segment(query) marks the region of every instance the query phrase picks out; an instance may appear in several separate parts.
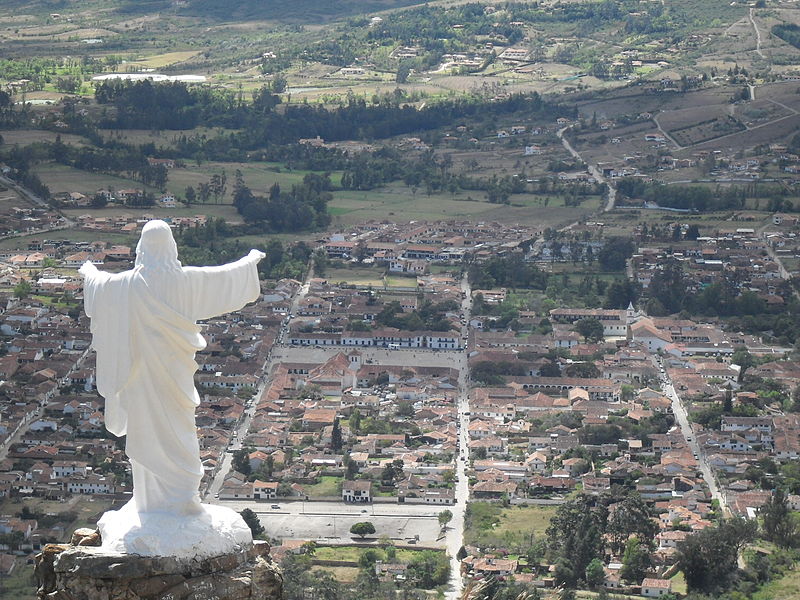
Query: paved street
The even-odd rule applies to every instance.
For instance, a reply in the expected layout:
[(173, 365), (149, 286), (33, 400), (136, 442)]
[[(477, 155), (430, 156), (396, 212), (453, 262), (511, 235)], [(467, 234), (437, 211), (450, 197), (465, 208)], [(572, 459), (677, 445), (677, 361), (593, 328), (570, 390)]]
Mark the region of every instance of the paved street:
[[(450, 587), (444, 596), (449, 600), (458, 600), (461, 596), (463, 589), (463, 579), (460, 572), (460, 562), (456, 555), (463, 544), (464, 530), (464, 519), (469, 493), (468, 479), (466, 473), (468, 457), (468, 436), (469, 414), (470, 410), (468, 394), (469, 388), (467, 356), (466, 352), (460, 352), (458, 366), (460, 370), (459, 377), (459, 396), (457, 404), (459, 433), (458, 440), (458, 452), (456, 456), (456, 480), (455, 497), (456, 503), (450, 509), (453, 515), (447, 531), (446, 546), (450, 561)], [(468, 324), (471, 311), (471, 293), (466, 276), (462, 280), (462, 288), (465, 298), (462, 303), (462, 311), (465, 320)], [(468, 326), (464, 325), (462, 333), (467, 334)]]
[(718, 500), (723, 513), (727, 517), (730, 513), (725, 496), (720, 490), (712, 471), (707, 461), (707, 457), (703, 449), (696, 440), (685, 409), (668, 375), (664, 372), (661, 376), (665, 394), (671, 399), (673, 412), (677, 422), (691, 450), (698, 459), (700, 471), (714, 499)]

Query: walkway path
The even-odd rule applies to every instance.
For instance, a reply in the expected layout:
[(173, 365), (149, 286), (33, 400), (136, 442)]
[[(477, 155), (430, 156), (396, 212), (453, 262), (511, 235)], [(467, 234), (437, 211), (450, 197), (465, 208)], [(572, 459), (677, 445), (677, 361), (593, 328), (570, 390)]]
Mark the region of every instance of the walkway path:
[(751, 7), (749, 10), (749, 19), (754, 29), (756, 37), (756, 52), (761, 58), (765, 58), (763, 53), (761, 49), (762, 42), (761, 35), (760, 31), (754, 18), (754, 8)]

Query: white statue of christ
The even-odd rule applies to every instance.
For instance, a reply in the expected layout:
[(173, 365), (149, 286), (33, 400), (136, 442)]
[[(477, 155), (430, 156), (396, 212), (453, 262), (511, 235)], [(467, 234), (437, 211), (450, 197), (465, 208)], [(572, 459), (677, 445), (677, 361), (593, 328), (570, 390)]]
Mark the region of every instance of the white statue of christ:
[(260, 292), (257, 265), (264, 254), (256, 249), (236, 262), (214, 267), (183, 267), (178, 260), (177, 247), (170, 228), (164, 221), (154, 220), (145, 224), (137, 249), (134, 269), (117, 274), (103, 272), (87, 261), (79, 270), (84, 279), (84, 308), (91, 321), (92, 345), (97, 354), (96, 380), (99, 393), (105, 398), (105, 427), (116, 436), (126, 436), (126, 450), (133, 472), (133, 498), (119, 510), (106, 512), (98, 522), (104, 550), (152, 556), (215, 556), (252, 544), (251, 531), (236, 512), (221, 506), (201, 504), (198, 488), (203, 474), (195, 422), (195, 410), (200, 401), (192, 378), (198, 368), (194, 355), (206, 345), (196, 321), (235, 311), (257, 298)]

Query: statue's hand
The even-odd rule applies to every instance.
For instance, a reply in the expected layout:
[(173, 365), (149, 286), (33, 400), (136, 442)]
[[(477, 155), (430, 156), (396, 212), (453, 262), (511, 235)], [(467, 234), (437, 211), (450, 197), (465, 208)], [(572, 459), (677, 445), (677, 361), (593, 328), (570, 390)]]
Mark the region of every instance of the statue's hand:
[(263, 252), (256, 249), (251, 249), (250, 253), (249, 253), (248, 257), (255, 258), (259, 260), (265, 258), (266, 254)]
[(88, 275), (97, 271), (97, 267), (92, 263), (90, 261), (86, 261), (80, 268), (78, 271), (79, 274), (84, 277), (88, 276)]

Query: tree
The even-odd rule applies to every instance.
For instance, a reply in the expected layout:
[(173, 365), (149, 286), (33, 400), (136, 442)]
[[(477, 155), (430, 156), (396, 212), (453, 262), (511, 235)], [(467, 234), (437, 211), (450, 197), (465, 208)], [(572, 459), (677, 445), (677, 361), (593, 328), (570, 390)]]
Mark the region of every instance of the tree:
[(397, 555), (397, 550), (395, 546), (390, 544), (384, 547), (384, 551), (385, 557), (388, 562), (395, 562)]
[(620, 574), (621, 578), (632, 583), (639, 583), (653, 566), (652, 556), (647, 547), (639, 542), (636, 537), (632, 537), (627, 542), (625, 548), (625, 552), (623, 556), (623, 565)]
[(586, 378), (591, 378), (600, 377), (601, 373), (597, 366), (591, 362), (579, 362), (568, 365), (565, 370), (565, 374), (567, 377)]
[(282, 93), (286, 90), (287, 86), (287, 80), (285, 76), (281, 74), (276, 74), (273, 79), (270, 86), (271, 90), (274, 94), (278, 94)]
[(103, 208), (107, 206), (108, 202), (108, 197), (106, 194), (98, 192), (92, 198), (90, 203), (93, 208)]
[(571, 561), (563, 557), (556, 562), (553, 574), (554, 580), (556, 584), (569, 588), (574, 587), (577, 582), (574, 571), (574, 567)]
[(252, 471), (249, 459), (249, 455), (252, 450), (248, 448), (242, 448), (234, 453), (232, 463), (233, 468), (244, 475), (249, 475)]
[(32, 287), (30, 283), (26, 280), (22, 280), (14, 286), (13, 291), (15, 297), (19, 299), (25, 299), (30, 295), (32, 291)]
[(603, 340), (603, 336), (604, 330), (603, 325), (597, 318), (584, 318), (579, 320), (575, 324), (575, 331), (579, 333), (587, 341), (599, 341)]
[(551, 361), (543, 363), (539, 370), (539, 375), (543, 377), (561, 377), (561, 370), (557, 362)]
[(312, 257), (313, 261), (314, 274), (320, 277), (324, 277), (326, 273), (328, 267), (330, 263), (327, 253), (324, 250), (320, 249), (315, 251)]
[(452, 520), (453, 516), (452, 512), (448, 509), (445, 509), (438, 514), (438, 521), (441, 528), (445, 528), (450, 521)]
[(625, 499), (616, 505), (613, 513), (609, 519), (607, 532), (609, 536), (611, 551), (615, 554), (622, 552), (623, 548), (627, 548), (626, 543), (631, 536), (635, 535), (639, 543), (653, 549), (655, 535), (658, 533), (658, 526), (653, 520), (647, 503), (637, 494), (628, 494)]
[(604, 308), (611, 309), (626, 309), (630, 303), (636, 301), (638, 295), (636, 285), (626, 278), (624, 279), (617, 279), (608, 286), (606, 290), (606, 295), (603, 304)]
[(396, 83), (402, 84), (406, 83), (410, 74), (411, 70), (410, 65), (406, 62), (401, 62), (398, 67), (396, 75)]
[(785, 492), (781, 489), (777, 488), (768, 502), (759, 510), (762, 521), (762, 526), (764, 537), (782, 547), (787, 548), (797, 547), (800, 543), (800, 537), (797, 522), (792, 511), (789, 506)]
[[(564, 582), (568, 585), (573, 585), (576, 580), (584, 575), (586, 568), (593, 559), (602, 557), (604, 548), (603, 535), (606, 527), (607, 511), (606, 507), (598, 503), (595, 498), (582, 494), (576, 498), (563, 503), (558, 508), (547, 529), (547, 534), (551, 551), (561, 558), (556, 563), (558, 569), (559, 562), (563, 562)], [(567, 571), (571, 571), (571, 577), (566, 577)]]
[(264, 527), (262, 526), (256, 513), (249, 508), (245, 508), (240, 513), (242, 518), (251, 530), (253, 537), (257, 536), (264, 532)]
[(374, 572), (375, 565), (379, 558), (378, 550), (372, 549), (367, 549), (360, 555), (358, 563), (360, 568), (365, 570)]
[(449, 578), (449, 561), (447, 557), (444, 553), (426, 550), (418, 553), (411, 561), (408, 566), (408, 571), (418, 586), (426, 589), (430, 589), (436, 586), (446, 584)]
[(403, 461), (400, 459), (396, 459), (391, 462), (387, 462), (382, 471), (381, 476), (382, 483), (385, 485), (394, 485), (394, 483), (402, 478), (403, 474)]
[(333, 425), (331, 435), (331, 446), (332, 450), (337, 451), (341, 449), (343, 444), (341, 429), (338, 417), (335, 417)]
[(612, 237), (607, 240), (604, 246), (598, 253), (598, 260), (603, 268), (609, 271), (618, 271), (625, 268), (626, 260), (631, 257), (635, 249), (633, 242), (629, 239), (620, 237)]
[(731, 357), (731, 363), (739, 366), (740, 370), (738, 376), (738, 382), (740, 383), (743, 381), (746, 370), (756, 365), (755, 360), (746, 348), (742, 346), (736, 348)]
[(352, 525), (350, 529), (351, 534), (360, 536), (363, 539), (367, 535), (375, 534), (376, 530), (372, 523), (367, 521), (368, 522), (359, 522)]
[(603, 563), (599, 558), (594, 558), (587, 566), (585, 572), (585, 579), (587, 584), (592, 588), (600, 587), (605, 582), (605, 575)]
[(193, 186), (190, 185), (186, 187), (184, 194), (185, 200), (187, 204), (194, 204), (197, 199), (197, 194)]
[(690, 592), (695, 591), (710, 594), (715, 594), (728, 588), (733, 582), (737, 574), (737, 563), (739, 552), (746, 543), (753, 540), (759, 527), (755, 521), (746, 521), (742, 519), (729, 519), (713, 527), (707, 528), (691, 535), (677, 546), (676, 563), (683, 572)]
[(199, 193), (198, 195), (200, 202), (205, 204), (209, 199), (211, 195), (212, 191), (211, 185), (207, 181), (199, 184)]
[(357, 408), (352, 411), (349, 421), (350, 428), (353, 433), (359, 433), (361, 424), (361, 416), (360, 412)]

